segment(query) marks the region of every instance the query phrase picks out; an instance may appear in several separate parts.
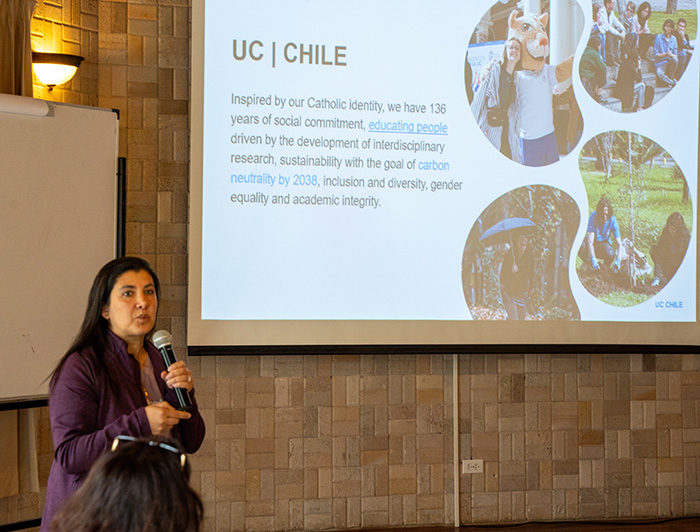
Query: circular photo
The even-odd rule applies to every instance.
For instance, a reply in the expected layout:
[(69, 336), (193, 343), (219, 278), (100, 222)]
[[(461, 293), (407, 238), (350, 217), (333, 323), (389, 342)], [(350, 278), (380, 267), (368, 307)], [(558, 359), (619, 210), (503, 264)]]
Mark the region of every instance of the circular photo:
[(567, 2), (550, 14), (549, 3), (543, 2), (539, 12), (522, 11), (519, 3), (514, 0), (498, 1), (482, 17), (471, 37), (465, 61), (465, 85), (472, 112), (479, 127), (494, 149), (516, 162), (528, 166), (545, 166), (558, 161), (577, 145), (583, 128), (582, 118), (571, 86), (573, 55), (583, 31), (583, 12), (576, 2)]
[(579, 279), (588, 292), (603, 302), (620, 307), (630, 307), (646, 301), (669, 283), (682, 265), (689, 245), (693, 219), (693, 209), (689, 187), (683, 173), (670, 154), (652, 140), (631, 132), (623, 131), (610, 131), (594, 137), (582, 148), (579, 164), (589, 203), (585, 236), (579, 247), (576, 268)]
[(568, 269), (573, 241), (580, 221), (580, 211), (572, 198), (561, 190), (545, 185), (531, 185), (510, 191), (496, 200), (483, 211), (471, 229), (464, 248), (462, 268), (462, 280), (465, 299), (473, 319), (478, 320), (576, 320), (580, 319), (579, 311), (570, 289)]
[(592, 24), (587, 44), (579, 64), (579, 73), (582, 84), (589, 96), (608, 109), (625, 113), (641, 111), (661, 100), (681, 79), (692, 56), (697, 28), (697, 10), (695, 0), (677, 0), (674, 14), (668, 15), (669, 4), (664, 0), (638, 2), (622, 0), (599, 0), (592, 4)]

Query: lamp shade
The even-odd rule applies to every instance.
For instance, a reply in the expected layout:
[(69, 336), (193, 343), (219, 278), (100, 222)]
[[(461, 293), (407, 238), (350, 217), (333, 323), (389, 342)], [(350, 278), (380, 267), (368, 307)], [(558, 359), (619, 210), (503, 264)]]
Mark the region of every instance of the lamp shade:
[(73, 77), (84, 58), (76, 55), (60, 53), (40, 52), (32, 52), (33, 68), (37, 78), (51, 90), (56, 86), (67, 82)]

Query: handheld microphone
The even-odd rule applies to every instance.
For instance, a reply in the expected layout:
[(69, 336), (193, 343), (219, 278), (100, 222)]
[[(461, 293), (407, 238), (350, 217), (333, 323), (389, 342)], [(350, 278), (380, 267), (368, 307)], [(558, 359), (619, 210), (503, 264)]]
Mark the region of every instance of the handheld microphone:
[[(159, 351), (165, 364), (166, 369), (177, 361), (172, 345), (172, 337), (168, 331), (164, 330), (155, 332), (152, 338), (152, 342)], [(173, 387), (175, 393), (179, 404), (178, 410), (189, 412), (192, 408), (192, 402), (187, 390), (183, 388)]]

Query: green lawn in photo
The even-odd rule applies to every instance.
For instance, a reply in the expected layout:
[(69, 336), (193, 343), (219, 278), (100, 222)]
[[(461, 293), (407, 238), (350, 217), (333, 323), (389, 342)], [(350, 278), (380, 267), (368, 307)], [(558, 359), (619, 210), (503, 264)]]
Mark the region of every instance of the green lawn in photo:
[(665, 20), (669, 19), (673, 20), (674, 24), (681, 18), (685, 19), (687, 23), (686, 27), (686, 31), (691, 41), (696, 38), (697, 30), (697, 11), (693, 10), (679, 10), (674, 14), (670, 15), (664, 12), (658, 11), (652, 11), (647, 24), (652, 34), (658, 34), (663, 33), (663, 24)]

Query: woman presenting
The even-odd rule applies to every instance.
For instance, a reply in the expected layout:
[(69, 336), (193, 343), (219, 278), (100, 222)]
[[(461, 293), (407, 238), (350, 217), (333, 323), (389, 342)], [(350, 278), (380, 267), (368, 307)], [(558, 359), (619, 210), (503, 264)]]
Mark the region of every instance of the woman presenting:
[(52, 373), (49, 389), (49, 409), (54, 448), (54, 457), (48, 482), (41, 532), (48, 531), (54, 514), (80, 485), (92, 465), (111, 445), (117, 435), (140, 437), (154, 435), (169, 436), (180, 441), (185, 451), (191, 453), (199, 449), (206, 430), (195, 400), (190, 413), (177, 410), (172, 404), (178, 404), (173, 387), (183, 388), (191, 393), (194, 386), (191, 372), (182, 360), (166, 368), (161, 356), (150, 340), (156, 318), (160, 288), (158, 278), (146, 261), (131, 256), (110, 261), (98, 272), (90, 291), (86, 313), (79, 333)]

